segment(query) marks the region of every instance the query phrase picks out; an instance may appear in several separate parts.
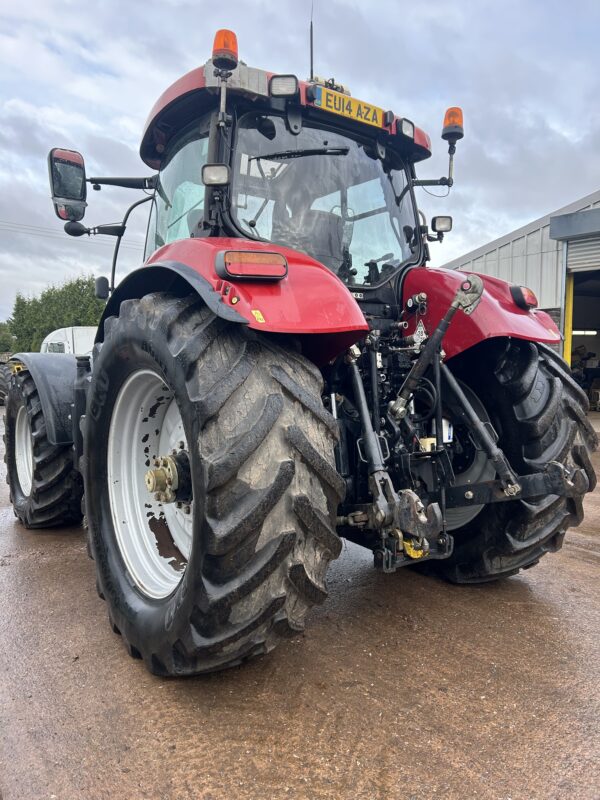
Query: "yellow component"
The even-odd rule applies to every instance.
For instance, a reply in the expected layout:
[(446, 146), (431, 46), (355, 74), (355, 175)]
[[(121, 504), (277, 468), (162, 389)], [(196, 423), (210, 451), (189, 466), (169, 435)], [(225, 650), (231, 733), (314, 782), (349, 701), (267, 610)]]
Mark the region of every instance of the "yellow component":
[(574, 277), (572, 273), (566, 275), (565, 305), (564, 326), (563, 359), (571, 366), (572, 337), (573, 323), (573, 309), (574, 287)]
[(418, 544), (417, 540), (404, 538), (404, 551), (406, 555), (410, 558), (415, 559), (419, 559), (426, 555), (426, 550), (422, 546)]
[(384, 126), (385, 111), (381, 108), (316, 84), (314, 105), (324, 110), (380, 128)]
[(258, 323), (263, 324), (266, 322), (261, 311), (257, 309), (252, 309), (251, 312), (255, 318), (255, 319)]
[(423, 437), (419, 440), (422, 451), (427, 452), (435, 450), (436, 444), (436, 437)]
[(11, 371), (11, 374), (15, 374), (23, 370), (24, 369), (24, 365), (22, 363), (9, 361), (8, 365)]

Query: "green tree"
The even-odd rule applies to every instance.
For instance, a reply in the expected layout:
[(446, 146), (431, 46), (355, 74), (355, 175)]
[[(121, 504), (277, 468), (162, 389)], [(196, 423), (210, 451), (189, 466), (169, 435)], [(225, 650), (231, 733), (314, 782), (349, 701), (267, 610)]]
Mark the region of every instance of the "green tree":
[(14, 349), (15, 341), (11, 331), (9, 323), (5, 322), (0, 322), (0, 353), (11, 353)]
[(12, 349), (18, 351), (39, 351), (42, 341), (51, 332), (62, 327), (98, 325), (105, 303), (94, 296), (94, 278), (82, 276), (58, 286), (51, 285), (41, 293), (39, 297), (27, 298), (20, 294), (16, 298), (12, 316), (8, 323), (16, 341)]

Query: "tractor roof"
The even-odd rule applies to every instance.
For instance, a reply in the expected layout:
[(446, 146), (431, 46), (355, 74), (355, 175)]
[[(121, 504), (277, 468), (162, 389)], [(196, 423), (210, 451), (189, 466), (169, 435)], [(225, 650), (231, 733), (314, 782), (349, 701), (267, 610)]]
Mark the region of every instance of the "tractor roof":
[[(214, 75), (215, 71), (211, 59), (204, 66), (194, 69), (174, 82), (159, 98), (152, 109), (145, 126), (140, 149), (142, 160), (153, 169), (158, 169), (169, 139), (184, 126), (216, 104), (219, 88), (219, 79)], [(414, 125), (414, 137), (403, 136), (403, 119), (368, 104), (361, 104), (375, 112), (376, 128), (388, 135), (401, 137), (408, 158), (414, 162), (428, 158), (431, 154), (430, 137)], [(247, 66), (240, 61), (228, 81), (228, 96), (237, 95), (252, 101), (270, 100), (270, 81), (274, 74)], [(315, 90), (319, 83), (298, 81), (299, 90), (295, 101), (308, 108), (314, 108), (328, 117), (330, 122), (342, 122), (339, 112), (320, 105), (318, 94)], [(331, 95), (331, 89), (323, 87), (334, 99), (345, 98), (345, 102), (355, 102), (346, 95), (335, 92)], [(375, 122), (359, 122), (355, 124), (364, 129), (373, 128)]]

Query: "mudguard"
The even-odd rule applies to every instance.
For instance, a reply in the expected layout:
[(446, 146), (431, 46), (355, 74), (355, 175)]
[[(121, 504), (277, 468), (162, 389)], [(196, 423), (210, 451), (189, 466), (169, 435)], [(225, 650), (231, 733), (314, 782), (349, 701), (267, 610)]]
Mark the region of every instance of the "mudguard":
[[(537, 342), (556, 344), (561, 340), (560, 332), (549, 315), (541, 310), (523, 310), (517, 306), (510, 292), (510, 284), (502, 280), (485, 275), (480, 275), (484, 283), (484, 291), (478, 306), (470, 316), (458, 312), (443, 340), (443, 348), (449, 359), (486, 339), (498, 337), (510, 337)], [(448, 309), (466, 273), (458, 271), (426, 267), (418, 267), (410, 270), (405, 277), (402, 288), (403, 305), (413, 295), (424, 292), (428, 295), (426, 313), (420, 317), (414, 315), (409, 318), (408, 334), (414, 332), (418, 320), (422, 320), (428, 334), (432, 332)]]
[[(254, 329), (269, 333), (290, 334), (300, 339), (304, 353), (320, 367), (367, 334), (369, 327), (358, 305), (343, 282), (323, 265), (306, 255), (282, 246), (233, 238), (192, 239), (178, 240), (157, 250), (141, 269), (129, 274), (115, 290), (105, 310), (102, 320), (114, 314), (123, 300), (144, 295), (153, 291), (173, 291), (178, 294), (192, 289), (198, 293), (215, 314), (233, 323), (245, 324)], [(236, 281), (221, 279), (214, 268), (217, 255), (226, 250), (277, 252), (285, 256), (288, 263), (288, 273), (281, 281), (253, 280)], [(97, 341), (103, 339), (103, 326), (101, 322)]]
[(17, 353), (11, 357), (10, 364), (19, 364), (30, 373), (39, 395), (45, 422), (49, 442), (54, 445), (67, 445), (73, 443), (73, 429), (71, 417), (71, 405), (75, 402), (76, 356), (71, 354), (25, 353)]

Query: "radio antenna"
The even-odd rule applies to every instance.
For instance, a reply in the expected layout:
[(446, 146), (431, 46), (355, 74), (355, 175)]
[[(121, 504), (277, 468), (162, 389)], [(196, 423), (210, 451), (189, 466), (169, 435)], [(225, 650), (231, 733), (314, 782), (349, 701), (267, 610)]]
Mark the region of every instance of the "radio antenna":
[(313, 58), (313, 8), (315, 2), (311, 1), (310, 31), (310, 79), (311, 83), (314, 79)]

